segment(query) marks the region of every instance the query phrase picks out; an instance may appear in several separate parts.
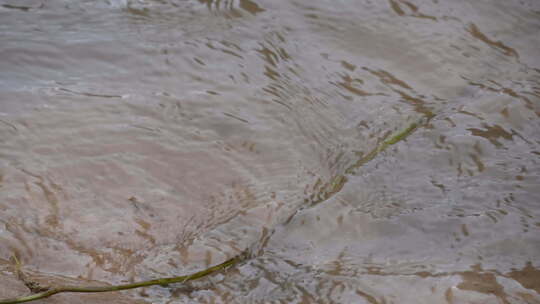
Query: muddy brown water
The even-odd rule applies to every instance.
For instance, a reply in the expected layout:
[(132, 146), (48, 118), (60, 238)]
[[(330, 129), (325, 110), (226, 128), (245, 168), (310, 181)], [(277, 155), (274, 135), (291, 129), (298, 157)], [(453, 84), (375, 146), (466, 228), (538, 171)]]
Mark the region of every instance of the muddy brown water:
[[(73, 1), (0, 0), (0, 299), (29, 293), (14, 272), (14, 254), (30, 277), (47, 284), (116, 284), (195, 272), (248, 250), (252, 257), (231, 269), (188, 284), (95, 295), (58, 295), (42, 303), (540, 303), (540, 1), (386, 0), (377, 1), (147, 0)], [(418, 126), (412, 133), (367, 161), (365, 156), (412, 123)]]

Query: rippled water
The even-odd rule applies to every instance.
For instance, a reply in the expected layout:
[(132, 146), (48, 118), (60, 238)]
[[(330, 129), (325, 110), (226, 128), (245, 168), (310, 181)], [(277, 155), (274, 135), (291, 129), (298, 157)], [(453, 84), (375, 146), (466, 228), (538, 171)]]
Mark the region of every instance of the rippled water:
[[(12, 256), (17, 255), (28, 275), (47, 284), (114, 284), (194, 272), (248, 251), (252, 258), (226, 271), (183, 286), (155, 287), (110, 294), (53, 296), (49, 303), (540, 303), (540, 1), (391, 0), (387, 1), (137, 0), (84, 1), (0, 0), (0, 299), (29, 292), (15, 275)], [(384, 150), (379, 147), (405, 129), (412, 132)]]

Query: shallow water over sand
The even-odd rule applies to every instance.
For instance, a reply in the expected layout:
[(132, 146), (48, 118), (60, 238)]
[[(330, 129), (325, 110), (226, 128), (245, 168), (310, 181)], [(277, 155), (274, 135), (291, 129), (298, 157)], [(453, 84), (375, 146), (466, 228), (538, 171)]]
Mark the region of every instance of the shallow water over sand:
[[(230, 0), (22, 1), (0, 0), (0, 299), (29, 292), (14, 273), (13, 256), (17, 256), (29, 276), (46, 284), (116, 284), (195, 272), (247, 251), (251, 258), (229, 270), (192, 283), (97, 295), (58, 295), (44, 302), (59, 303), (540, 303), (540, 2), (536, 1), (401, 1), (294, 1)], [(405, 129), (407, 137), (394, 137)]]

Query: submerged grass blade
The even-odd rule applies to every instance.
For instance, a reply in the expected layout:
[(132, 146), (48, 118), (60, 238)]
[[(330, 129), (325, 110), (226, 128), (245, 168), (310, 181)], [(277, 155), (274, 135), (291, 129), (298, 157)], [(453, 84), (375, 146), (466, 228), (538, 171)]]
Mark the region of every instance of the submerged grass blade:
[[(0, 304), (15, 304), (28, 302), (49, 297), (55, 294), (62, 293), (89, 293), (118, 291), (158, 285), (162, 286), (175, 283), (183, 283), (193, 280), (198, 279), (237, 264), (247, 258), (243, 253), (223, 263), (189, 275), (151, 280), (128, 284), (107, 286), (87, 287), (67, 286), (47, 287), (45, 291), (36, 292), (30, 295), (12, 299), (0, 300)], [(419, 125), (418, 123), (412, 123), (406, 128), (394, 134), (384, 141), (369, 153), (345, 170), (345, 174), (337, 176), (329, 183), (326, 192), (315, 204), (325, 201), (343, 188), (347, 181), (346, 175), (354, 174), (357, 169), (374, 158), (390, 146), (395, 144), (405, 139), (415, 131)], [(17, 272), (22, 274), (20, 261), (15, 257), (15, 265)], [(24, 283), (28, 286), (27, 282)]]
[(175, 283), (184, 283), (188, 281), (195, 280), (219, 271), (236, 264), (240, 262), (244, 259), (243, 255), (239, 255), (223, 263), (189, 275), (166, 278), (161, 278), (153, 280), (139, 282), (128, 284), (108, 286), (85, 287), (71, 286), (63, 286), (53, 287), (45, 291), (17, 298), (2, 300), (0, 300), (0, 304), (14, 304), (28, 302), (49, 297), (55, 294), (62, 293), (88, 293), (105, 292), (118, 291), (151, 286), (158, 285), (162, 285), (162, 286)]
[(419, 124), (415, 122), (413, 122), (406, 128), (395, 133), (385, 140), (379, 145), (366, 155), (360, 159), (355, 163), (345, 170), (345, 174), (353, 174), (357, 169), (373, 159), (379, 154), (388, 148), (388, 147), (406, 139), (409, 136), (418, 128)]

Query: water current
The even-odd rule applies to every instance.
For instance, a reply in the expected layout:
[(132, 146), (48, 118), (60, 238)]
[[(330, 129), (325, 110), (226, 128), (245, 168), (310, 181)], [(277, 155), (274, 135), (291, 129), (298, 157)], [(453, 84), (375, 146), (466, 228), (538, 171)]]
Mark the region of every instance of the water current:
[(309, 0), (0, 0), (0, 299), (29, 293), (15, 272), (14, 255), (27, 275), (46, 284), (94, 285), (117, 284), (195, 272), (246, 252), (249, 258), (227, 270), (190, 283), (103, 294), (61, 294), (39, 303), (505, 303), (540, 303), (540, 1), (534, 0)]

